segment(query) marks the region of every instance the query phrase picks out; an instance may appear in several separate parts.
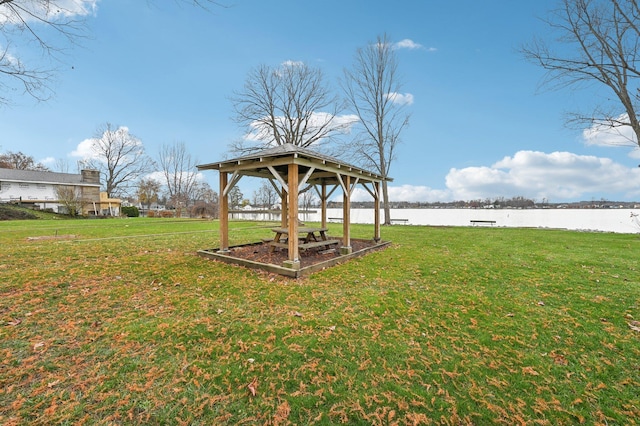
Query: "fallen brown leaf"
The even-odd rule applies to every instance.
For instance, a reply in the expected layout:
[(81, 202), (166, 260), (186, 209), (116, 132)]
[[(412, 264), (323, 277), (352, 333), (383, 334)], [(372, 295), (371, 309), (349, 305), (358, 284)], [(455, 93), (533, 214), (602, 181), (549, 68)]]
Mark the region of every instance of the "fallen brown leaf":
[(252, 397), (255, 397), (257, 393), (257, 378), (254, 378), (251, 383), (248, 384), (247, 387)]
[(7, 322), (7, 325), (11, 326), (15, 326), (19, 325), (22, 321), (22, 320), (14, 318), (12, 321)]

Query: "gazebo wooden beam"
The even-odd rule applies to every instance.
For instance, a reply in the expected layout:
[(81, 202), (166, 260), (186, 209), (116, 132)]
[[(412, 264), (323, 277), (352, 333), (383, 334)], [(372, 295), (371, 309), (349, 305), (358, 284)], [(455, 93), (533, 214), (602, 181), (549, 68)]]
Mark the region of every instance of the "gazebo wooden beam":
[(224, 172), (220, 172), (220, 190), (219, 209), (219, 213), (220, 241), (220, 252), (228, 252), (229, 248), (228, 229), (228, 196), (225, 192), (228, 182), (228, 173)]
[(289, 200), (288, 211), (288, 260), (286, 261), (284, 266), (292, 269), (300, 269), (298, 231), (298, 187), (299, 183), (298, 168), (298, 164), (290, 164), (288, 167), (288, 184), (289, 188), (288, 195)]
[(352, 252), (350, 230), (351, 195), (350, 186), (350, 181), (351, 177), (347, 175), (340, 179), (343, 184), (343, 245), (340, 249), (341, 254), (349, 254)]

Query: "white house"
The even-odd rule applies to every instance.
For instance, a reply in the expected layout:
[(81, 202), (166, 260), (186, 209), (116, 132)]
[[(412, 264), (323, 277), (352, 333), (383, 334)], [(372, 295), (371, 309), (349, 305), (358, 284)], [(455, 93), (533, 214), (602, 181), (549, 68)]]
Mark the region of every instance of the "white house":
[(50, 209), (58, 213), (66, 213), (66, 207), (59, 201), (59, 188), (73, 188), (82, 204), (82, 215), (119, 215), (120, 200), (107, 198), (105, 193), (100, 194), (100, 173), (95, 170), (82, 170), (80, 174), (76, 174), (36, 171), (0, 168), (0, 202), (16, 202), (42, 209)]

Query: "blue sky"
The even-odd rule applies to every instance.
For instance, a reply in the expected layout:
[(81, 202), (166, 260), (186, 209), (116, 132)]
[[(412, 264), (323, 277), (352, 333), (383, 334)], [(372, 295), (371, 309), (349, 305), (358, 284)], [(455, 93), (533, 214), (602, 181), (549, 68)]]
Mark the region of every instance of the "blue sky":
[[(249, 70), (260, 65), (276, 66), (286, 61), (302, 61), (321, 68), (334, 88), (345, 67), (351, 66), (356, 50), (385, 32), (392, 41), (410, 40), (415, 47), (396, 50), (405, 94), (412, 95), (410, 126), (404, 131), (396, 160), (390, 170), (392, 200), (435, 201), (521, 196), (553, 202), (576, 200), (640, 200), (640, 152), (632, 148), (601, 146), (598, 133), (587, 142), (581, 129), (566, 129), (563, 114), (581, 107), (588, 109), (605, 93), (594, 88), (587, 91), (539, 89), (545, 71), (525, 61), (517, 49), (536, 36), (544, 36), (549, 30), (541, 20), (557, 5), (557, 1), (469, 0), (450, 1), (430, 0), (369, 1), (229, 0), (227, 8), (212, 8), (209, 12), (175, 1), (94, 0), (96, 9), (87, 19), (90, 36), (64, 56), (56, 84), (56, 97), (42, 104), (25, 97), (15, 97), (16, 105), (0, 109), (0, 151), (21, 151), (53, 166), (52, 158), (76, 162), (83, 141), (93, 137), (103, 123), (126, 127), (143, 142), (148, 154), (155, 158), (161, 145), (183, 142), (200, 164), (225, 159), (229, 143), (244, 134), (232, 120), (231, 94), (241, 89)], [(217, 190), (217, 173), (205, 172), (204, 178)], [(240, 187), (248, 199), (255, 186), (241, 180)]]

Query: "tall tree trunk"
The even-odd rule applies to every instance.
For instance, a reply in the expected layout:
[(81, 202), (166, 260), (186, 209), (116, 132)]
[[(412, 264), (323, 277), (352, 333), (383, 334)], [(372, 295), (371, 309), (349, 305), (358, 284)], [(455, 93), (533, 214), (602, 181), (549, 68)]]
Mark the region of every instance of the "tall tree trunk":
[(384, 212), (384, 225), (391, 225), (390, 207), (389, 203), (388, 190), (387, 186), (388, 182), (386, 180), (382, 181), (383, 202)]

